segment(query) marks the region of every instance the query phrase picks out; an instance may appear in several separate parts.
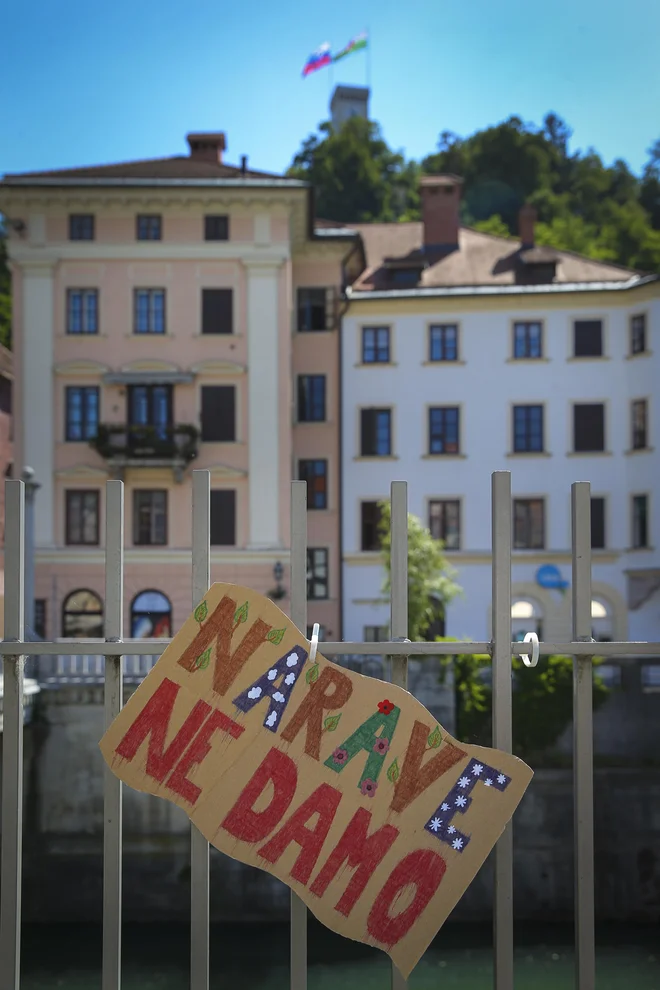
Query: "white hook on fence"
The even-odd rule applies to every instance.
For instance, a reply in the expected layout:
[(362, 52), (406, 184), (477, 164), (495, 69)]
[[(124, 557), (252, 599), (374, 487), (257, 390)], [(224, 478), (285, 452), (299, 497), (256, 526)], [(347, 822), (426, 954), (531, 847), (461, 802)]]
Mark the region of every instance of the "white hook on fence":
[(319, 623), (314, 623), (312, 631), (311, 643), (309, 655), (309, 662), (314, 664), (318, 647), (320, 627)]
[(525, 643), (532, 642), (532, 654), (531, 661), (528, 654), (521, 654), (521, 658), (526, 667), (534, 667), (538, 664), (539, 654), (539, 640), (536, 632), (530, 632), (525, 635), (524, 640)]

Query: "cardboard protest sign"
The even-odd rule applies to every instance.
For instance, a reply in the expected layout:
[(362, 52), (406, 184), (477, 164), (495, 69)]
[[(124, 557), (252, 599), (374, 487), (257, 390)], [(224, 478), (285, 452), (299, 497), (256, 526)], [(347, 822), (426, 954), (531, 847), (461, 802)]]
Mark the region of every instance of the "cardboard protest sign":
[(401, 688), (344, 669), (320, 656), (309, 662), (309, 642), (273, 602), (244, 587), (215, 583), (107, 731), (99, 745), (111, 770), (130, 787), (163, 797), (182, 807), (212, 845), (230, 856), (277, 876), (299, 895), (322, 923), (344, 936), (380, 947), (387, 952), (405, 977), (410, 973), (489, 853), (516, 808), (533, 774), (528, 766), (507, 753), (460, 743), (441, 728), (422, 704)]

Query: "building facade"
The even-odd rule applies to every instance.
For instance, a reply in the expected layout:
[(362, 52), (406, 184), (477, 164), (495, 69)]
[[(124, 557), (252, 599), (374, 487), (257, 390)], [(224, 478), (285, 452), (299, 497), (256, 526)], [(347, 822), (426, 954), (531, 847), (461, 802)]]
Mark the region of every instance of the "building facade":
[(349, 640), (384, 638), (389, 616), (377, 543), (378, 500), (387, 499), (392, 479), (409, 481), (409, 509), (442, 541), (464, 592), (447, 610), (445, 635), (481, 641), (490, 639), (491, 565), (490, 473), (496, 470), (511, 470), (513, 498), (513, 636), (535, 631), (549, 641), (570, 638), (570, 486), (573, 481), (590, 481), (592, 490), (593, 626), (596, 639), (657, 640), (660, 636), (659, 408), (654, 388), (660, 369), (660, 282), (655, 278), (534, 245), (534, 212), (521, 211), (520, 243), (475, 232), (459, 225), (460, 179), (448, 176), (422, 180), (423, 223), (360, 226), (368, 266), (351, 289), (343, 329), (343, 473), (344, 635)]
[(313, 228), (310, 189), (298, 181), (223, 163), (223, 134), (189, 134), (189, 155), (148, 161), (5, 177), (0, 187), (0, 207), (7, 218), (13, 287), (17, 425), (15, 463), (33, 467), (37, 481), (35, 607), (37, 631), (50, 638), (103, 637), (105, 482), (112, 477), (125, 480), (125, 636), (170, 636), (185, 619), (191, 607), (191, 474), (194, 467), (211, 470), (211, 578), (247, 585), (287, 605), (291, 477), (310, 481), (309, 560), (310, 621), (319, 621), (332, 635), (340, 635), (338, 384), (340, 291), (359, 272), (355, 233)]

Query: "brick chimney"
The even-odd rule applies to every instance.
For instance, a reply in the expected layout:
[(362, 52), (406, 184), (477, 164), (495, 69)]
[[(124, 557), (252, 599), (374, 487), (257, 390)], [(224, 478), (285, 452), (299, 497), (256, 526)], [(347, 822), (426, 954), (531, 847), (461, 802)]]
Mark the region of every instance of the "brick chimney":
[(422, 177), (420, 190), (424, 233), (424, 248), (429, 249), (457, 249), (459, 241), (461, 188), (463, 180), (456, 175), (447, 174)]
[(226, 142), (225, 133), (191, 133), (187, 135), (187, 141), (189, 146), (191, 159), (200, 161), (213, 162), (217, 164), (221, 163), (222, 159), (222, 153), (226, 148)]
[(535, 246), (535, 226), (537, 218), (537, 211), (531, 204), (523, 204), (519, 211), (518, 224), (518, 231), (522, 249), (529, 249)]

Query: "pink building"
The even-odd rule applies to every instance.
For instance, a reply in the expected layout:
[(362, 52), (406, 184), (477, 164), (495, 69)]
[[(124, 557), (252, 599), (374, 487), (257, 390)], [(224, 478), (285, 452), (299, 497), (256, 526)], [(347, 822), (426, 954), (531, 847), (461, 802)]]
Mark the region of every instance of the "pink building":
[(167, 636), (179, 626), (191, 608), (191, 469), (206, 468), (211, 472), (212, 579), (243, 583), (267, 594), (280, 584), (287, 590), (291, 478), (308, 479), (309, 622), (318, 621), (332, 637), (340, 637), (339, 474), (339, 294), (342, 285), (360, 273), (363, 258), (357, 234), (332, 227), (314, 227), (311, 190), (302, 182), (223, 163), (224, 134), (191, 134), (188, 155), (125, 164), (6, 176), (0, 185), (0, 208), (8, 219), (14, 301), (16, 465), (34, 467), (38, 483), (36, 526), (36, 625), (49, 638), (103, 635), (105, 480), (123, 478), (126, 498), (126, 636)]

